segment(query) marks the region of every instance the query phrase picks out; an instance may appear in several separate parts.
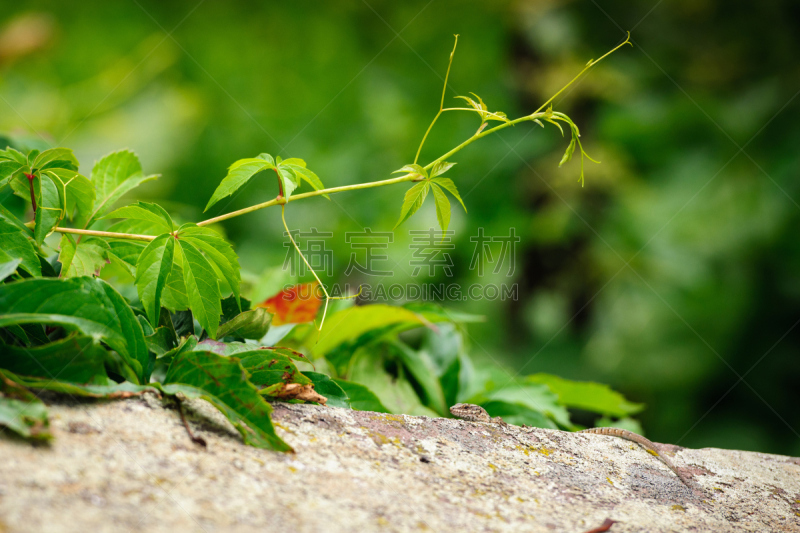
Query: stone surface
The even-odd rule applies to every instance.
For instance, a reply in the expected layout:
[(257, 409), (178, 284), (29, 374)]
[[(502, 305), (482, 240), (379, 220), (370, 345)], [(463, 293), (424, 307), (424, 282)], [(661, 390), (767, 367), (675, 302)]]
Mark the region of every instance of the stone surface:
[(712, 449), (695, 450), (664, 446), (676, 465), (699, 486), (695, 493), (685, 487), (669, 469), (637, 445), (617, 438), (547, 430), (497, 426), (449, 419), (388, 415), (309, 405), (276, 404), (274, 418), (281, 436), (297, 450), (295, 454), (282, 454), (243, 446), (236, 432), (213, 408), (199, 400), (187, 405), (191, 427), (209, 443), (207, 448), (191, 443), (175, 409), (165, 408), (155, 396), (148, 396), (110, 403), (62, 403), (50, 406), (55, 442), (38, 448), (7, 435), (0, 437), (0, 532), (214, 531), (481, 531), (586, 532), (613, 518), (612, 533), (639, 531), (800, 531), (800, 459), (757, 453)]

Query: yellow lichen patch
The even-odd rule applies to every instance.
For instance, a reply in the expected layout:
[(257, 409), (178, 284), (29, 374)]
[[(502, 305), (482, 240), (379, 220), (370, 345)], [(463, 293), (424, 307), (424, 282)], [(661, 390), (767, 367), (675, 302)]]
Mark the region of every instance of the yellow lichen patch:
[(490, 467), (493, 471), (497, 471), (498, 469), (498, 467), (491, 463), (488, 463), (489, 469)]
[(613, 482), (612, 481), (608, 476), (606, 479), (609, 484), (613, 486), (614, 486)]
[(292, 466), (288, 466), (288, 470), (293, 473), (297, 473), (298, 469), (297, 468)]
[(521, 503), (523, 503), (526, 501), (523, 498), (519, 497), (515, 498)]
[(671, 510), (685, 512), (686, 510), (686, 508), (680, 505), (676, 504), (671, 507)]
[(657, 451), (649, 449), (646, 450), (646, 451), (651, 454), (657, 457), (660, 455)]
[(262, 466), (264, 466), (266, 463), (262, 460), (254, 457), (253, 460)]
[(486, 495), (486, 491), (479, 489), (477, 489), (477, 488), (473, 490), (473, 495), (478, 496), (482, 496)]
[(392, 421), (396, 422), (405, 423), (405, 419), (402, 415), (384, 414), (377, 414), (369, 417), (373, 420)]
[(294, 435), (295, 433), (293, 430), (281, 423), (273, 421), (273, 425), (278, 428), (286, 432)]
[(551, 448), (542, 447), (540, 448), (532, 448), (532, 451), (535, 451), (542, 454), (546, 456), (548, 456), (555, 451), (555, 450)]
[(388, 526), (390, 522), (384, 517), (378, 517), (377, 519), (377, 523), (381, 526)]

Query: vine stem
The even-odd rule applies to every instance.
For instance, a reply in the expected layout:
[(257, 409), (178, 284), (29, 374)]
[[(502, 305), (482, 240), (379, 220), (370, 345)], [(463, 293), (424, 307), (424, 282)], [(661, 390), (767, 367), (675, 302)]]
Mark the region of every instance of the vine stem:
[[(131, 240), (149, 242), (155, 239), (157, 237), (147, 235), (122, 233), (81, 229), (62, 227), (56, 227), (52, 231), (64, 234), (65, 233), (74, 234), (82, 236), (84, 235), (118, 239)], [(31, 228), (35, 226), (35, 222), (29, 222), (24, 225)]]
[(439, 110), (438, 111), (428, 128), (423, 137), (414, 159), (414, 164), (416, 164), (419, 158), (423, 146), (428, 136), (434, 125), (443, 111), (445, 95), (446, 93), (447, 83), (457, 45), (458, 37), (456, 33), (454, 47), (449, 58), (449, 62), (444, 82)]
[(325, 296), (325, 301), (322, 318), (319, 327), (317, 328), (318, 334), (321, 332), (325, 319), (328, 307), (328, 301), (342, 299), (357, 298), (361, 293), (361, 287), (356, 295), (349, 296), (331, 297), (324, 285), (300, 249), (293, 237), (288, 227), (285, 217), (285, 207), (287, 200), (280, 197), (278, 202), (281, 206), (281, 219), (286, 232), (295, 249), (320, 286)]
[[(476, 133), (454, 148), (423, 167), (427, 171), (437, 163), (445, 160), (477, 140), (510, 126), (552, 116), (552, 110), (542, 111), (592, 67), (625, 45), (631, 44), (629, 31), (626, 40), (596, 60), (592, 60), (569, 82), (531, 114), (498, 125)], [(377, 181), (318, 190), (294, 195), (285, 200), (280, 196), (275, 199), (198, 222), (197, 226), (205, 226), (276, 205), (284, 206), (288, 202), (327, 194), (378, 187), (415, 180), (418, 176), (413, 173), (404, 176)], [(53, 231), (61, 233), (69, 233), (121, 239), (144, 241), (154, 241), (154, 236), (97, 231), (92, 230), (56, 227)], [(418, 160), (423, 145), (439, 116), (445, 111), (473, 111), (466, 108), (443, 108), (449, 74), (457, 45), (458, 35), (455, 35), (455, 44), (451, 53), (441, 98), (439, 110), (427, 130), (418, 149), (414, 162)]]

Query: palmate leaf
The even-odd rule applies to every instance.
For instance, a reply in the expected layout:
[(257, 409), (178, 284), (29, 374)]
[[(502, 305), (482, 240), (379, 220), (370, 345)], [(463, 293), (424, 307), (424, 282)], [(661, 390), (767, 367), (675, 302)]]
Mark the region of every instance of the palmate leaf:
[(291, 358), (272, 350), (253, 350), (235, 355), (240, 358), (242, 367), (250, 374), (249, 380), (255, 385), (261, 389), (280, 383), (295, 383), (306, 385), (312, 382), (309, 378), (299, 371)]
[(37, 205), (35, 219), (34, 236), (37, 243), (41, 245), (46, 237), (57, 225), (61, 219), (62, 211), (60, 196), (57, 188), (51, 177), (46, 174), (34, 177), (34, 188)]
[(72, 170), (60, 168), (53, 168), (43, 172), (49, 175), (57, 186), (61, 199), (61, 203), (69, 220), (85, 220), (91, 213), (95, 199), (95, 189), (90, 180), (86, 177)]
[(189, 310), (190, 304), (183, 277), (183, 268), (182, 263), (183, 259), (180, 254), (175, 254), (172, 270), (167, 279), (166, 284), (162, 293), (161, 305), (174, 312)]
[(262, 307), (257, 308), (240, 313), (235, 317), (221, 325), (217, 332), (217, 337), (220, 338), (230, 335), (235, 335), (247, 339), (262, 339), (269, 329), (272, 318), (272, 314)]
[(206, 257), (216, 266), (231, 290), (241, 311), (240, 294), (240, 268), (237, 257), (232, 247), (220, 234), (209, 228), (201, 227), (188, 222), (179, 228), (178, 235), (179, 242), (188, 242), (203, 252)]
[(401, 210), (400, 218), (393, 229), (395, 229), (414, 214), (423, 204), (430, 188), (430, 183), (427, 181), (422, 181), (413, 186), (406, 192)]
[(344, 391), (348, 398), (347, 403), (351, 409), (365, 411), (371, 411), (383, 413), (391, 412), (382, 404), (380, 400), (370, 389), (363, 385), (349, 381), (338, 379), (333, 379), (333, 381)]
[(15, 273), (20, 264), (22, 260), (19, 258), (18, 258), (0, 262), (0, 281), (3, 281), (10, 276)]
[(42, 170), (48, 168), (62, 168), (77, 171), (79, 164), (71, 149), (65, 148), (53, 148), (44, 151), (37, 155), (31, 163), (31, 167), (36, 170)]
[(102, 340), (121, 356), (127, 368), (125, 378), (137, 383), (146, 382), (149, 377), (147, 370), (149, 359), (142, 329), (129, 305), (109, 284), (97, 278), (81, 277), (63, 280), (48, 278), (33, 278), (0, 285), (0, 328), (18, 324), (55, 324), (70, 330), (77, 330), (86, 335)]
[(9, 222), (4, 218), (0, 218), (0, 261), (6, 262), (16, 259), (21, 259), (20, 267), (33, 276), (41, 276), (41, 266), (32, 242), (28, 238), (23, 230)]
[(397, 170), (391, 173), (406, 173), (409, 175), (416, 175), (422, 178), (429, 178), (428, 173), (425, 168), (420, 165), (416, 164), (408, 164)]
[(209, 402), (222, 412), (240, 433), (245, 443), (252, 446), (280, 451), (292, 451), (292, 448), (276, 435), (270, 416), (272, 408), (258, 392), (257, 388), (248, 380), (248, 375), (237, 357), (225, 357), (207, 352), (184, 352), (175, 356), (166, 374), (163, 389), (168, 394), (182, 393), (190, 398), (201, 398)]
[(434, 178), (443, 174), (451, 168), (457, 164), (445, 161), (437, 161), (431, 169), (430, 173), (430, 177)]
[(106, 241), (98, 238), (87, 238), (78, 243), (68, 233), (61, 236), (59, 261), (62, 265), (60, 277), (95, 276), (99, 275), (101, 269), (109, 262), (110, 246)]
[(463, 99), (477, 112), (481, 119), (482, 124), (490, 120), (505, 122), (509, 122), (509, 121), (505, 113), (501, 112), (489, 112), (488, 108), (479, 96), (475, 93), (471, 93), (477, 100), (477, 101), (465, 96), (456, 96), (455, 98)]
[(540, 373), (525, 377), (527, 382), (547, 385), (553, 393), (557, 395), (560, 403), (566, 407), (582, 409), (613, 417), (622, 418), (639, 412), (644, 408), (644, 404), (630, 402), (621, 394), (613, 390), (607, 385), (599, 383), (567, 380), (554, 375)]
[(436, 212), (438, 221), (443, 233), (442, 238), (444, 240), (445, 233), (449, 225), (451, 214), (451, 208), (450, 203), (445, 194), (438, 185), (432, 184), (431, 186), (435, 202)]
[(23, 164), (15, 160), (0, 160), (0, 187), (4, 186), (12, 177), (18, 171), (22, 168)]
[(453, 181), (448, 178), (444, 178), (438, 177), (431, 180), (431, 183), (438, 185), (442, 187), (452, 194), (459, 202), (467, 213), (467, 209), (463, 201), (460, 196), (456, 187)]
[(94, 398), (119, 399), (141, 394), (146, 391), (157, 392), (157, 388), (153, 386), (135, 384), (127, 381), (118, 384), (108, 379), (108, 384), (83, 384), (49, 378), (41, 378), (18, 375), (6, 370), (0, 370), (0, 378), (4, 377), (18, 385), (35, 390), (46, 390), (64, 393), (74, 396)]
[(72, 333), (63, 339), (43, 345), (25, 348), (0, 344), (0, 367), (21, 375), (55, 379), (80, 383), (98, 382), (105, 385), (108, 381), (104, 363), (109, 355), (96, 339), (76, 333)]
[(15, 381), (11, 372), (0, 370), (0, 426), (4, 426), (23, 437), (44, 441), (52, 438), (49, 428), (49, 420), (45, 405), (33, 394)]
[(5, 150), (0, 150), (0, 159), (7, 160), (15, 161), (23, 165), (27, 165), (27, 157), (22, 153), (12, 147), (8, 146)]
[(135, 282), (140, 299), (145, 309), (146, 314), (152, 324), (157, 324), (161, 308), (161, 297), (169, 275), (172, 270), (175, 245), (175, 238), (169, 234), (164, 234), (150, 242), (140, 255), (136, 264), (136, 277)]
[(220, 200), (232, 194), (244, 185), (256, 174), (262, 171), (275, 168), (274, 162), (263, 159), (259, 157), (239, 160), (235, 162), (230, 166), (227, 174), (212, 195), (204, 210), (206, 211)]
[[(318, 176), (313, 172), (306, 168), (306, 164), (304, 160), (297, 158), (289, 158), (281, 162), (279, 166), (289, 168), (294, 171), (295, 175), (307, 182), (314, 190), (321, 190), (325, 188)], [(328, 194), (323, 195), (326, 199), (330, 199)]]
[(145, 182), (158, 178), (158, 175), (144, 175), (138, 158), (135, 153), (127, 150), (122, 150), (106, 155), (95, 163), (90, 178), (95, 187), (96, 193), (96, 199), (91, 215), (85, 219), (75, 220), (78, 225), (90, 226), (112, 208), (114, 203), (118, 200), (127, 192)]
[(221, 314), (220, 293), (217, 277), (213, 268), (206, 258), (192, 243), (179, 240), (174, 252), (182, 258), (183, 280), (188, 301), (193, 314), (202, 327), (208, 332), (211, 337), (215, 338)]
[(162, 207), (157, 204), (144, 202), (137, 202), (137, 203), (121, 207), (102, 217), (111, 219), (116, 218), (120, 218), (144, 221), (150, 223), (152, 228), (159, 233), (168, 233), (174, 231), (174, 224), (169, 214)]

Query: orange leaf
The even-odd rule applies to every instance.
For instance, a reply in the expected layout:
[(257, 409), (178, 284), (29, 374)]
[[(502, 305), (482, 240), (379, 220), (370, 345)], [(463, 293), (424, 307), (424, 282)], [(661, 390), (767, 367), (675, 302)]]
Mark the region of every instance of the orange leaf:
[(322, 302), (318, 295), (317, 282), (312, 282), (296, 285), (284, 290), (262, 302), (258, 307), (263, 307), (273, 314), (272, 325), (312, 322), (316, 317), (320, 306)]

